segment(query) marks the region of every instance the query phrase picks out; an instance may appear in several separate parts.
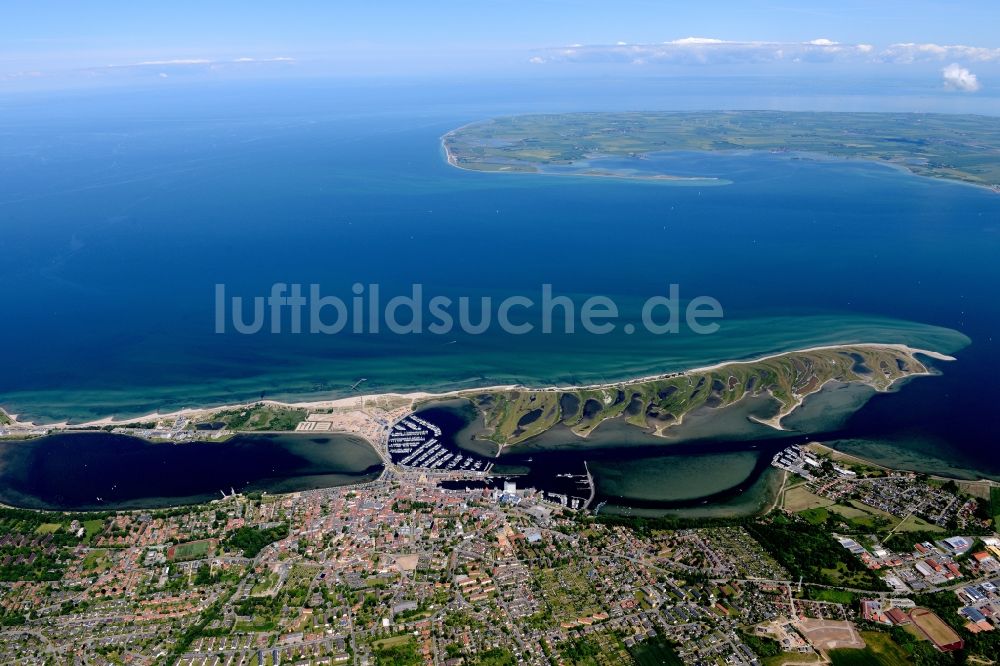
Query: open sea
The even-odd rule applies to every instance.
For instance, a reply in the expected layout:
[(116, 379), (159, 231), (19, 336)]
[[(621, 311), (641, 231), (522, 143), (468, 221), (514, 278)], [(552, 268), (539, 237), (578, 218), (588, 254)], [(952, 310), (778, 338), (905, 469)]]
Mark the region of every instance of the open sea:
[[(544, 385), (608, 381), (821, 344), (894, 341), (954, 354), (958, 361), (936, 364), (941, 376), (914, 379), (892, 394), (870, 395), (835, 387), (808, 403), (799, 418), (802, 432), (883, 463), (963, 477), (1000, 478), (1000, 417), (993, 384), (1000, 376), (996, 291), (1000, 276), (1000, 196), (978, 188), (916, 177), (878, 164), (755, 154), (661, 155), (682, 174), (720, 178), (731, 184), (704, 187), (596, 178), (473, 173), (448, 166), (438, 138), (459, 125), (500, 114), (541, 111), (734, 108), (843, 109), (831, 99), (709, 95), (633, 90), (612, 98), (598, 86), (404, 87), (297, 82), (0, 97), (0, 406), (35, 422), (82, 421), (257, 399), (311, 399), (344, 395), (362, 377), (364, 392), (436, 390), (509, 383)], [(495, 329), (481, 335), (328, 335), (215, 333), (215, 284), (243, 297), (266, 296), (275, 282), (320, 284), (324, 292), (350, 299), (352, 284), (378, 284), (385, 300), (419, 282), (428, 296), (537, 296), (545, 283), (577, 300), (599, 293), (616, 300), (626, 319), (637, 316), (641, 302), (678, 284), (683, 299), (711, 295), (725, 307), (720, 331), (712, 335), (540, 334), (512, 336)], [(774, 436), (740, 431), (691, 437), (695, 444), (643, 442), (620, 454), (615, 431), (585, 444), (603, 495), (623, 502), (731, 503), (734, 488), (762, 507), (772, 480), (760, 458), (773, 452)], [(947, 101), (854, 98), (858, 110), (937, 109)], [(217, 488), (156, 489), (157, 496), (200, 498)], [(581, 442), (539, 442), (565, 458)], [(711, 470), (712, 483), (699, 490), (683, 484)]]

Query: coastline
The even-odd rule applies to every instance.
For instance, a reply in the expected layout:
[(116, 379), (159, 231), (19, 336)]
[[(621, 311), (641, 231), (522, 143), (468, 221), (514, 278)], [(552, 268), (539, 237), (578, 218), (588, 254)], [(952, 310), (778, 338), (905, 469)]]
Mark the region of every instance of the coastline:
[[(781, 352), (745, 360), (726, 361), (706, 366), (671, 373), (667, 373), (636, 378), (620, 382), (560, 387), (535, 388), (519, 386), (513, 388), (528, 389), (538, 392), (577, 390), (596, 390), (623, 387), (679, 376), (693, 375), (718, 370), (735, 365), (749, 365), (790, 355), (821, 351), (861, 348), (892, 349), (911, 355), (920, 354), (942, 361), (956, 361), (955, 357), (929, 350), (915, 348), (899, 344), (859, 343), (852, 344), (815, 346), (803, 349)], [(786, 431), (780, 422), (798, 409), (807, 397), (820, 391), (829, 382), (823, 382), (808, 393), (796, 394), (794, 402), (769, 419), (750, 417), (753, 421), (780, 431)], [(914, 372), (904, 377), (895, 379), (884, 389), (875, 389), (883, 392), (889, 390), (899, 381), (919, 376), (929, 376), (934, 374), (931, 369), (924, 372)], [(663, 431), (683, 424), (684, 414), (678, 420), (664, 427)], [(497, 458), (510, 445), (498, 444)], [(579, 436), (585, 439), (589, 432)], [(659, 429), (656, 436), (663, 436)], [(509, 387), (502, 387), (494, 390), (502, 390)]]
[[(823, 453), (829, 454), (832, 458), (867, 466), (888, 472), (895, 471), (912, 471), (901, 467), (892, 467), (876, 462), (871, 459), (848, 453), (821, 441), (811, 441), (803, 446), (813, 448)], [(954, 481), (960, 485), (981, 485), (989, 487), (1000, 487), (1000, 482), (982, 477), (973, 480), (937, 474), (926, 474), (927, 478), (941, 482)]]
[(470, 123), (451, 131), (440, 137), (441, 146), (445, 153), (447, 163), (454, 168), (470, 172), (492, 174), (514, 174), (540, 176), (575, 177), (596, 178), (626, 180), (638, 182), (654, 182), (692, 186), (700, 185), (707, 186), (722, 186), (732, 184), (732, 181), (723, 178), (711, 176), (680, 176), (668, 174), (654, 174), (646, 176), (609, 173), (582, 172), (576, 173), (560, 173), (539, 170), (532, 165), (532, 170), (499, 168), (490, 170), (470, 168), (459, 163), (447, 144), (447, 137), (467, 126), (476, 123)]
[[(188, 503), (173, 503), (155, 507), (142, 507), (136, 506), (107, 509), (56, 509), (20, 506), (0, 501), (0, 509), (23, 511), (46, 514), (81, 515), (110, 512), (119, 515), (139, 515), (157, 511), (166, 511), (183, 507), (193, 508), (199, 506), (210, 506), (234, 497), (234, 495), (226, 495), (220, 499), (213, 495), (212, 499), (204, 502)], [(326, 493), (344, 488), (355, 490), (364, 489), (385, 482), (391, 473), (390, 468), (383, 464), (382, 471), (374, 479), (327, 487), (281, 492), (273, 492), (261, 491), (262, 495), (275, 497)], [(239, 491), (235, 496), (243, 496)]]
[[(471, 126), (494, 121), (494, 117), (485, 120), (473, 121), (451, 130), (441, 136), (440, 141), (446, 155), (448, 164), (461, 170), (483, 173), (515, 173), (540, 175), (578, 176), (589, 177), (614, 178), (637, 181), (657, 181), (691, 185), (704, 184), (708, 186), (732, 184), (732, 181), (716, 177), (684, 177), (665, 174), (655, 174), (650, 176), (589, 173), (570, 173), (564, 174), (541, 171), (531, 163), (524, 163), (533, 170), (476, 169), (461, 165), (448, 146), (446, 139), (461, 132)], [(981, 182), (973, 180), (929, 173), (921, 173), (903, 161), (862, 156), (840, 156), (817, 152), (803, 151), (800, 155), (813, 155), (812, 159), (846, 160), (883, 165), (916, 177), (969, 186), (995, 194), (1000, 195), (1000, 185)], [(712, 150), (701, 150), (705, 153), (731, 153), (746, 152), (746, 149), (728, 149)], [(758, 149), (762, 152), (776, 152), (769, 149)], [(498, 164), (483, 161), (481, 164)]]
[[(595, 390), (627, 386), (685, 375), (715, 371), (732, 365), (748, 365), (786, 356), (819, 351), (858, 348), (891, 349), (910, 355), (919, 354), (941, 361), (954, 361), (955, 357), (938, 352), (896, 343), (846, 343), (831, 345), (825, 345), (774, 353), (742, 360), (728, 360), (705, 366), (624, 379), (619, 381), (580, 385), (533, 387), (520, 384), (499, 385), (434, 393), (425, 391), (402, 393), (361, 394), (327, 400), (288, 402), (267, 399), (217, 405), (185, 408), (169, 412), (155, 412), (119, 420), (113, 415), (82, 423), (72, 424), (67, 421), (52, 423), (37, 423), (30, 421), (20, 421), (17, 414), (4, 411), (12, 422), (5, 428), (17, 430), (38, 428), (71, 429), (112, 426), (151, 420), (204, 417), (221, 410), (243, 409), (259, 404), (282, 408), (313, 410), (325, 409), (364, 408), (366, 401), (395, 401), (412, 406), (430, 400), (467, 397), (478, 393), (517, 390), (528, 390), (540, 392)], [(929, 373), (914, 373), (914, 375), (924, 375)]]
[[(360, 395), (330, 400), (287, 402), (268, 400), (216, 407), (204, 407), (190, 408), (162, 414), (157, 412), (140, 418), (144, 420), (163, 419), (180, 416), (205, 418), (223, 409), (247, 407), (263, 403), (277, 407), (310, 410), (344, 409), (354, 411), (368, 411), (372, 408), (389, 413), (409, 412), (425, 402), (458, 398), (464, 399), (481, 392), (527, 389), (522, 385), (503, 385), (476, 389), (462, 389), (437, 393), (425, 391)], [(608, 382), (567, 387), (551, 386), (529, 390), (536, 391), (563, 391), (568, 389), (585, 390), (628, 386), (665, 377), (675, 377), (712, 371), (734, 366), (744, 366), (768, 360), (812, 351), (835, 350), (849, 351), (864, 348), (881, 350), (892, 349), (910, 356), (921, 355), (940, 360), (950, 361), (955, 358), (942, 353), (901, 344), (857, 343), (816, 346), (804, 349), (774, 353), (748, 359), (724, 361), (686, 370), (632, 378), (619, 382)], [(382, 479), (392, 466), (382, 453), (382, 443), (374, 433), (338, 429), (333, 431), (355, 435), (366, 441), (387, 464), (383, 467)], [(67, 426), (64, 432), (70, 434), (90, 426), (125, 424), (130, 421), (117, 421), (111, 416), (77, 426)], [(766, 424), (781, 430), (780, 418), (794, 411), (804, 397), (822, 389), (821, 385), (800, 396), (795, 393), (796, 402), (776, 418), (778, 425)], [(764, 513), (780, 504), (781, 491), (785, 484), (780, 483), (775, 495), (769, 494), (761, 509)], [(856, 456), (840, 452), (823, 444), (842, 457), (854, 459), (859, 463), (886, 469), (896, 469)], [(934, 374), (934, 369), (925, 367), (905, 377), (895, 379), (880, 390), (887, 390), (901, 379)], [(500, 456), (508, 447), (499, 446), (495, 456)], [(945, 481), (950, 477), (937, 477)]]
[[(477, 169), (459, 164), (445, 142), (443, 135), (441, 143), (450, 166), (468, 172), (488, 174), (518, 174), (522, 175), (601, 178), (627, 180), (637, 182), (657, 182), (693, 186), (697, 185), (718, 186), (730, 185), (734, 182), (724, 178), (708, 176), (678, 176), (669, 174), (635, 175), (604, 173), (557, 173), (538, 170), (535, 166), (533, 170), (519, 169)], [(1000, 195), (1000, 189), (993, 185), (932, 174), (926, 174), (915, 171), (905, 164), (888, 160), (860, 157), (842, 157), (821, 155), (811, 158), (818, 161), (822, 158), (830, 161), (837, 160), (880, 165), (913, 177), (970, 187), (990, 193)], [(702, 152), (709, 154), (734, 154), (747, 151), (737, 150), (707, 150)]]
[[(913, 472), (905, 467), (890, 467), (868, 458), (844, 452), (821, 441), (810, 441), (805, 446), (831, 456), (833, 459), (890, 472)], [(383, 465), (382, 471), (375, 479), (339, 486), (273, 493), (264, 493), (275, 496), (320, 494), (343, 488), (360, 489), (384, 482), (391, 474), (390, 465)], [(785, 470), (775, 470), (781, 472), (779, 485), (774, 489), (774, 494), (769, 496), (759, 511), (752, 515), (764, 516), (782, 509), (784, 493), (789, 487), (793, 477)], [(935, 474), (927, 474), (928, 479), (941, 482), (955, 481), (969, 492), (976, 487), (987, 488), (1000, 487), (1000, 482), (985, 478), (971, 480)], [(0, 501), (0, 509), (10, 509), (40, 513), (83, 514), (98, 513), (108, 509), (50, 509), (19, 506)], [(124, 507), (110, 510), (117, 514), (139, 514), (149, 512), (150, 508)], [(163, 510), (183, 506), (196, 506), (196, 504), (170, 504), (153, 510)], [(219, 502), (219, 498), (214, 498), (205, 503), (209, 505)]]
[[(815, 388), (812, 392), (800, 395), (796, 395), (796, 399), (794, 403), (781, 411), (773, 417), (766, 419), (751, 416), (750, 418), (756, 422), (782, 431), (786, 430), (781, 422), (796, 411), (804, 402), (806, 398), (820, 391), (830, 383), (837, 380), (828, 380)], [(930, 376), (935, 374), (933, 370), (929, 369), (925, 372), (913, 372), (906, 376), (893, 379), (882, 392), (890, 392), (897, 383), (916, 377), (925, 376)], [(954, 357), (941, 354), (930, 357), (945, 361), (955, 361)], [(930, 354), (923, 351), (915, 351), (919, 353)]]

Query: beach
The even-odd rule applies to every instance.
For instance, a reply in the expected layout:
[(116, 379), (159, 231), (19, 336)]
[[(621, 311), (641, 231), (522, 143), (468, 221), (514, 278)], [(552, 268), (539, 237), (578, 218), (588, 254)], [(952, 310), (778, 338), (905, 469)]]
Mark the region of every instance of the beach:
[[(580, 385), (533, 387), (516, 384), (490, 386), (472, 389), (460, 389), (438, 393), (419, 391), (403, 393), (364, 394), (327, 400), (286, 402), (267, 399), (242, 403), (186, 408), (169, 412), (152, 412), (141, 416), (120, 420), (112, 415), (78, 424), (71, 424), (65, 421), (51, 424), (40, 424), (29, 421), (19, 421), (16, 414), (7, 413), (12, 423), (8, 427), (13, 431), (42, 427), (53, 429), (95, 428), (141, 422), (183, 418), (191, 420), (206, 418), (219, 411), (242, 409), (261, 404), (276, 407), (311, 411), (322, 410), (363, 409), (367, 402), (395, 403), (411, 408), (420, 403), (434, 400), (465, 397), (477, 394), (519, 390), (543, 392), (597, 390), (628, 386), (681, 376), (711, 372), (731, 366), (750, 365), (772, 359), (818, 351), (844, 350), (858, 348), (895, 350), (910, 356), (919, 354), (943, 361), (955, 361), (954, 356), (901, 344), (865, 343), (853, 343), (841, 345), (825, 345), (765, 355), (749, 359), (724, 361), (691, 369), (650, 375), (614, 382)], [(784, 412), (774, 422), (762, 421), (780, 431), (780, 419), (792, 412), (801, 403), (802, 395), (796, 405)]]

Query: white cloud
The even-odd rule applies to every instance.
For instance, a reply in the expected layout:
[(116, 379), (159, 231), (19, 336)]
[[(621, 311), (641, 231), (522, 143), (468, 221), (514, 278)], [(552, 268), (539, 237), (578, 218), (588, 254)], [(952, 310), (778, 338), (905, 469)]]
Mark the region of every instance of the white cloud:
[(212, 60), (202, 59), (172, 59), (170, 60), (161, 60), (145, 61), (133, 64), (136, 66), (153, 66), (176, 65), (196, 65), (211, 64)]
[(956, 60), (962, 60), (980, 62), (995, 62), (1000, 61), (1000, 48), (988, 48), (963, 45), (940, 45), (932, 43), (899, 43), (888, 46), (882, 53), (882, 57), (885, 61), (904, 64), (916, 62), (926, 62)]
[(823, 37), (802, 42), (730, 41), (713, 38), (693, 36), (654, 44), (630, 44), (622, 42), (608, 45), (575, 45), (544, 50), (545, 62), (607, 62), (686, 65), (741, 64), (775, 62), (850, 62), (900, 64), (931, 63), (955, 61), (1000, 63), (1000, 48), (990, 48), (961, 45), (940, 45), (932, 43), (899, 43), (880, 49), (871, 44), (847, 44)]
[(962, 67), (956, 63), (952, 63), (942, 70), (944, 84), (946, 88), (963, 92), (975, 92), (980, 90), (981, 86), (976, 75), (971, 72), (966, 68)]
[(708, 44), (724, 44), (723, 40), (710, 38), (694, 37), (690, 37), (666, 42), (664, 44), (685, 45)]
[(257, 72), (275, 68), (286, 68), (298, 62), (292, 57), (239, 57), (229, 59), (185, 58), (153, 59), (128, 63), (106, 65), (59, 72), (44, 72), (0, 74), (0, 81), (23, 79), (29, 76), (54, 79), (60, 76), (68, 76), (92, 80), (120, 81), (140, 78), (171, 79), (187, 77), (212, 76), (222, 73), (240, 76), (250, 76)]
[(570, 46), (546, 51), (548, 61), (581, 62), (608, 62), (691, 65), (754, 63), (781, 61), (829, 61), (864, 56), (872, 49), (869, 45), (846, 45), (827, 39), (818, 39), (807, 42), (784, 43), (753, 41), (731, 41), (702, 37), (688, 37), (656, 44), (632, 44), (620, 43), (609, 45)]
[(295, 62), (294, 58), (284, 57), (263, 58), (245, 57), (234, 58), (236, 59), (216, 60), (201, 58), (191, 58), (151, 60), (125, 64), (118, 64), (108, 65), (108, 69), (121, 68), (151, 68), (174, 67), (182, 68), (189, 67), (193, 68), (200, 67), (216, 67), (230, 65), (238, 65), (277, 63), (291, 63)]

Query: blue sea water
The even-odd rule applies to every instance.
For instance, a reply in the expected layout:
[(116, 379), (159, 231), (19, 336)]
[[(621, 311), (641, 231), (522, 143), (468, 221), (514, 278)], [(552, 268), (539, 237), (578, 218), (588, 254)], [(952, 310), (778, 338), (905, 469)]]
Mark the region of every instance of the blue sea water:
[[(878, 396), (836, 431), (849, 449), (966, 474), (1000, 476), (993, 386), (1000, 364), (993, 338), (1000, 316), (995, 300), (1000, 250), (1000, 197), (978, 188), (920, 178), (876, 164), (804, 160), (761, 154), (684, 156), (688, 174), (725, 178), (731, 185), (698, 188), (614, 179), (471, 173), (450, 167), (443, 159), (438, 137), (461, 124), (507, 112), (604, 108), (598, 94), (561, 97), (544, 103), (513, 102), (499, 93), (466, 99), (453, 90), (330, 88), (299, 83), (299, 87), (247, 87), (6, 99), (0, 108), (1, 406), (35, 421), (84, 420), (267, 397), (296, 398), (343, 395), (363, 376), (365, 391), (436, 389), (514, 382), (534, 384), (575, 383), (629, 377), (820, 344), (860, 341), (901, 342), (956, 354), (958, 361), (939, 365), (942, 376), (911, 382), (895, 394)], [(352, 283), (379, 284), (386, 299), (419, 281), (428, 294), (483, 296), (536, 295), (543, 283), (573, 296), (608, 295), (634, 315), (642, 300), (678, 283), (685, 298), (709, 294), (723, 305), (726, 315), (715, 335), (478, 335), (219, 335), (214, 332), (214, 285), (222, 283), (232, 295), (266, 295), (274, 282), (321, 284), (326, 292), (349, 297)], [(685, 108), (706, 102), (633, 96), (633, 108)], [(730, 109), (756, 105), (747, 99), (727, 101)]]

